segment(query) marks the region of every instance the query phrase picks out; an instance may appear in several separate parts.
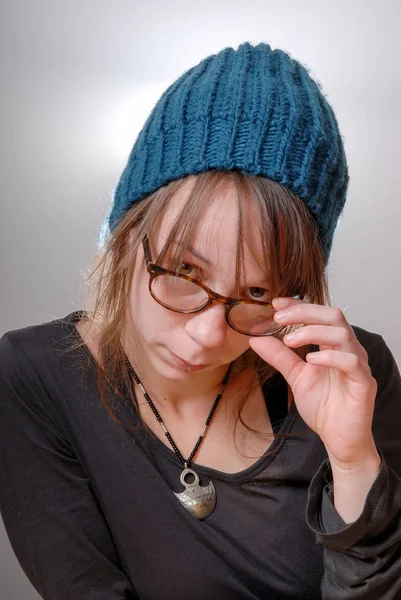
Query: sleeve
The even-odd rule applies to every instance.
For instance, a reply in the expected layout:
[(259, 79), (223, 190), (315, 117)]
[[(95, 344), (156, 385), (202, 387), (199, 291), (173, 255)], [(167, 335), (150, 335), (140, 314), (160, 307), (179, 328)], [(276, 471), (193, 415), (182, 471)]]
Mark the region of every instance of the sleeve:
[(378, 387), (372, 428), (378, 450), (382, 459), (380, 471), (369, 492), (361, 516), (354, 522), (347, 525), (336, 511), (333, 502), (333, 480), (329, 461), (325, 460), (310, 484), (307, 512), (308, 525), (316, 535), (316, 542), (324, 546), (324, 573), (321, 590), (323, 600), (401, 600), (401, 389), (401, 378), (395, 360), (386, 344), (380, 336), (380, 345), (370, 357), (371, 370), (378, 383)]
[(100, 511), (85, 474), (58, 426), (53, 420), (30, 380), (29, 367), (22, 355), (17, 353), (7, 333), (0, 341), (0, 510), (11, 545), (22, 568), (34, 587), (45, 600), (133, 600), (137, 598), (131, 583), (123, 573), (115, 546), (106, 522)]

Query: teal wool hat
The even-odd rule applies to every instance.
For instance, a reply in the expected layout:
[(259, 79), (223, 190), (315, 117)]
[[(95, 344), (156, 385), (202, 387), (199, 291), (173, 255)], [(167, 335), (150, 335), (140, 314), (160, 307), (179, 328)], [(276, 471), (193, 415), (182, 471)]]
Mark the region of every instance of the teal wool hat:
[(247, 174), (262, 175), (288, 188), (303, 200), (316, 220), (325, 257), (327, 263), (338, 218), (344, 206), (348, 181), (348, 172), (342, 140), (334, 113), (319, 87), (302, 65), (281, 50), (273, 50), (265, 42), (254, 46), (246, 42), (236, 49), (228, 48), (206, 58), (178, 78), (163, 94), (151, 113), (138, 137), (114, 192), (112, 208), (109, 217), (109, 227), (111, 232), (132, 204), (174, 180), (213, 169), (226, 170), (240, 170)]

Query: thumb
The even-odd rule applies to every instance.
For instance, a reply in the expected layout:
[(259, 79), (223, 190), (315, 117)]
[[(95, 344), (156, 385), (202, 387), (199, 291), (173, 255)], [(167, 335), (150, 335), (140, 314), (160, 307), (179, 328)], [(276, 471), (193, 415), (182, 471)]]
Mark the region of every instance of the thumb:
[(289, 348), (280, 340), (271, 335), (264, 337), (251, 337), (249, 340), (250, 347), (265, 361), (281, 373), (291, 387), (302, 370), (306, 363), (293, 351)]

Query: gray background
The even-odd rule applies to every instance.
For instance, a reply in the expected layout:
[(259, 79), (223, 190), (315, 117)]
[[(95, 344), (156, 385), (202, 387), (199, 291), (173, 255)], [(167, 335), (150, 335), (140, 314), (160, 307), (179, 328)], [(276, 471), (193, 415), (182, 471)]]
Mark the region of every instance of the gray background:
[[(83, 305), (84, 283), (82, 274), (89, 266), (112, 189), (141, 125), (163, 89), (177, 76), (209, 54), (245, 41), (265, 41), (284, 49), (309, 66), (334, 105), (344, 135), (351, 176), (349, 200), (337, 233), (329, 268), (332, 303), (343, 309), (350, 322), (382, 334), (401, 364), (401, 343), (399, 335), (401, 234), (400, 169), (401, 121), (401, 68), (400, 5), (397, 0), (301, 0), (160, 1), (99, 0), (2, 0), (0, 4), (1, 134), (0, 274), (1, 292), (0, 332), (60, 317)], [(38, 598), (16, 561), (4, 530), (0, 530), (0, 600), (28, 600)]]

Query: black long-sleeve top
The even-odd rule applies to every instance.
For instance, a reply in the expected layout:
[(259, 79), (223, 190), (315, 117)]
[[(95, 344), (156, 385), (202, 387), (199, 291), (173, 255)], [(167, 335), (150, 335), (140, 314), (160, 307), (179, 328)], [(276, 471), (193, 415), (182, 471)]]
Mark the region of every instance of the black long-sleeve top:
[[(382, 458), (380, 473), (370, 489), (361, 517), (347, 526), (334, 508), (331, 469), (321, 439), (305, 425), (293, 403), (287, 414), (285, 382), (279, 373), (264, 389), (266, 404), (276, 437), (266, 454), (244, 471), (229, 474), (196, 464), (201, 484), (213, 481), (218, 496), (215, 511), (202, 522), (193, 518), (171, 493), (183, 491), (180, 481), (182, 466), (175, 454), (141, 423), (132, 404), (124, 403), (106, 387), (114, 412), (129, 426), (137, 425), (131, 433), (116, 423), (104, 408), (97, 388), (96, 363), (86, 346), (67, 352), (79, 335), (74, 324), (80, 313), (73, 313), (62, 319), (9, 332), (0, 339), (0, 509), (12, 547), (25, 573), (45, 600), (204, 600), (351, 599), (378, 600), (401, 599), (401, 378), (393, 357), (381, 336), (354, 327), (357, 337), (368, 353), (371, 370), (379, 385), (372, 430)], [(276, 433), (296, 434), (282, 439)]]

